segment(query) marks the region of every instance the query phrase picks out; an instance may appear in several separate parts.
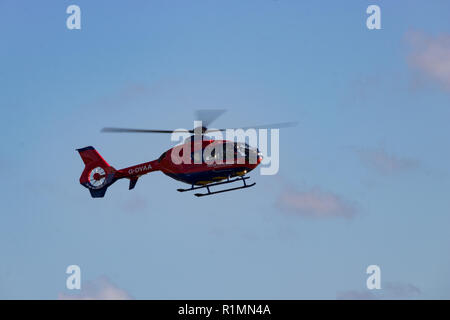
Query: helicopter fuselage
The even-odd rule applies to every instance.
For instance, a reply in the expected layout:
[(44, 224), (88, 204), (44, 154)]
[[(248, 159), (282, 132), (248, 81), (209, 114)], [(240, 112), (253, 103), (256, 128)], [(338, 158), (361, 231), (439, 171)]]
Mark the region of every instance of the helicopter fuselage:
[[(195, 190), (203, 187), (208, 190), (208, 194), (194, 194), (198, 196), (202, 196), (250, 187), (255, 184), (246, 185), (245, 180), (249, 178), (243, 176), (257, 167), (263, 159), (260, 152), (244, 143), (221, 140), (202, 140), (200, 141), (187, 141), (164, 152), (158, 159), (118, 170), (108, 164), (94, 148), (90, 146), (77, 150), (85, 163), (85, 168), (80, 177), (80, 183), (90, 191), (92, 197), (97, 198), (103, 197), (107, 188), (117, 180), (125, 178), (130, 180), (129, 190), (133, 189), (141, 176), (154, 171), (160, 171), (172, 178), (191, 185), (191, 189), (176, 189), (181, 192)], [(213, 192), (209, 191), (210, 186), (220, 185), (237, 181), (240, 180), (245, 184), (241, 187)]]
[[(159, 159), (153, 165), (159, 170), (171, 178), (193, 185), (205, 185), (238, 176), (242, 176), (256, 168), (263, 159), (257, 148), (252, 148), (246, 144), (233, 142), (224, 140), (203, 140), (198, 143), (190, 142), (176, 146), (163, 153)], [(189, 154), (185, 155), (186, 149)]]

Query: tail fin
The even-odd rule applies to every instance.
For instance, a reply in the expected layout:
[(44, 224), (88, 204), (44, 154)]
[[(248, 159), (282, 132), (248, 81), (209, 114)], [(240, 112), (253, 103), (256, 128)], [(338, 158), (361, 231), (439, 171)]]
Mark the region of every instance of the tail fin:
[(85, 165), (85, 168), (81, 175), (80, 180), (80, 184), (88, 188), (93, 198), (104, 197), (106, 191), (109, 186), (116, 181), (115, 177), (116, 170), (106, 162), (103, 158), (92, 146), (89, 146), (81, 149), (77, 149)]

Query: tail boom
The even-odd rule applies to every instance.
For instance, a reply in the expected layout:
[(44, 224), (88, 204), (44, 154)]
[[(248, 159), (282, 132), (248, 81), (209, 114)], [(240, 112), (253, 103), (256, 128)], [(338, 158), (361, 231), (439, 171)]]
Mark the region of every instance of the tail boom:
[(139, 177), (148, 173), (159, 170), (159, 163), (157, 160), (153, 160), (155, 161), (152, 161), (121, 169), (116, 172), (116, 175), (117, 179), (126, 178), (130, 179), (129, 190), (134, 189), (135, 186)]

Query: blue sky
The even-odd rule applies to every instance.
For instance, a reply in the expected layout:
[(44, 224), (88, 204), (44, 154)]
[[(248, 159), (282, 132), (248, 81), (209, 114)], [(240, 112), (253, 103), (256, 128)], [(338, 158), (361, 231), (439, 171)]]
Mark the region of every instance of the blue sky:
[[(0, 224), (0, 299), (54, 299), (71, 295), (98, 298), (102, 289), (137, 299), (258, 298), (276, 299), (345, 298), (450, 298), (449, 170), (448, 121), (450, 114), (450, 4), (446, 1), (175, 1), (58, 1), (32, 2), (6, 0), (0, 1), (0, 71), (1, 139), (0, 168), (3, 179)], [(298, 120), (300, 125), (280, 132), (280, 173), (271, 177), (252, 172), (255, 188), (198, 199), (175, 191), (182, 184), (156, 172), (140, 179), (135, 189), (129, 192), (126, 180), (114, 184), (103, 199), (91, 199), (87, 190), (77, 183), (84, 166), (75, 149), (92, 144), (116, 169), (155, 159), (172, 145), (168, 135), (115, 135), (99, 133), (103, 126), (150, 128), (190, 128), (194, 109), (225, 108), (229, 111), (213, 124), (219, 127), (237, 127), (263, 123)], [(82, 271), (82, 292), (71, 292), (65, 288), (67, 265), (78, 264)], [(367, 265), (380, 265), (383, 289), (374, 294), (365, 289)], [(66, 29), (66, 9), (71, 3), (81, 6), (82, 30)], [(366, 7), (375, 3), (381, 7), (382, 30), (366, 29)]]

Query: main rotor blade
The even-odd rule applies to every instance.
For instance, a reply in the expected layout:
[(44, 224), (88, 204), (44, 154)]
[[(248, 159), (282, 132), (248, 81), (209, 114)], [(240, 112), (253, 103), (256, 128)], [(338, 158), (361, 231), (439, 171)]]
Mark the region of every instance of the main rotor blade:
[(195, 116), (196, 118), (194, 120), (202, 121), (202, 125), (203, 127), (207, 127), (227, 110), (223, 109), (202, 109), (200, 110), (196, 110), (195, 112)]
[[(176, 133), (190, 133), (195, 134), (194, 130), (183, 130), (185, 129), (177, 130), (164, 130), (144, 129), (124, 128), (110, 127), (106, 127), (101, 130), (102, 132), (123, 133), (165, 133), (169, 134)], [(268, 129), (273, 128), (284, 128), (296, 126), (299, 122), (284, 122), (282, 123), (276, 123), (263, 125), (243, 127), (239, 128), (232, 128), (212, 129), (208, 129), (203, 133), (212, 132), (225, 131), (228, 129), (236, 130), (239, 129), (247, 130), (248, 129), (259, 129), (264, 128)], [(225, 111), (223, 109), (222, 113)]]
[(170, 134), (176, 132), (190, 132), (187, 130), (162, 130), (142, 129), (122, 128), (110, 127), (106, 127), (101, 130), (101, 132), (126, 133), (168, 133)]
[(285, 128), (297, 126), (298, 122), (283, 122), (281, 123), (275, 123), (263, 125), (251, 126), (236, 128), (231, 128), (213, 129), (209, 129), (205, 132), (210, 132), (225, 131), (228, 129), (236, 130), (239, 129), (247, 130), (248, 129), (261, 129), (280, 128)]

